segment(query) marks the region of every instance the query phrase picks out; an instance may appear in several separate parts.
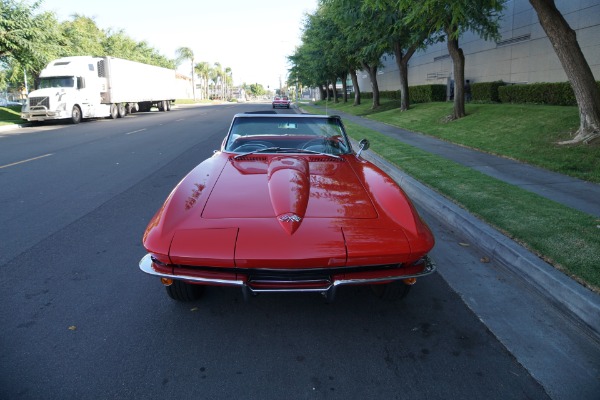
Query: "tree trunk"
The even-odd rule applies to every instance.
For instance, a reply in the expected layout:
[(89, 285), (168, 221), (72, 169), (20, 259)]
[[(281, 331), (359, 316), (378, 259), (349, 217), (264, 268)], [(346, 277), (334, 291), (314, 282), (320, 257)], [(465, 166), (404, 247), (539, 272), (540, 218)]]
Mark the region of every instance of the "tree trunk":
[(354, 99), (353, 106), (357, 106), (361, 104), (361, 99), (360, 90), (357, 77), (356, 70), (352, 69), (350, 71), (351, 79), (353, 83), (354, 91)]
[(192, 70), (191, 69), (192, 77), (192, 83), (193, 99), (196, 100), (195, 74), (194, 61), (193, 57), (191, 60)]
[(585, 58), (577, 41), (576, 34), (570, 27), (555, 5), (554, 0), (530, 0), (531, 4), (537, 13), (541, 25), (551, 42), (572, 87), (578, 106), (580, 118), (580, 126), (574, 138), (560, 144), (583, 143), (587, 143), (600, 138), (600, 90), (596, 84), (593, 74)]
[(453, 114), (451, 115), (451, 119), (458, 119), (466, 116), (465, 108), (464, 85), (464, 71), (465, 59), (463, 51), (459, 46), (458, 39), (452, 39), (450, 35), (452, 31), (451, 28), (447, 28), (446, 31), (447, 47), (450, 55), (453, 61), (454, 81), (454, 103)]
[(337, 81), (337, 77), (334, 77), (333, 76), (331, 86), (332, 84), (332, 94), (334, 103), (339, 103), (338, 98), (336, 85)]
[(324, 86), (323, 85), (319, 85), (320, 96), (320, 100), (328, 100), (328, 96), (327, 91), (326, 91)]
[(347, 73), (344, 74), (343, 73), (341, 78), (342, 84), (342, 91), (343, 89), (342, 97), (343, 103), (347, 103), (348, 102), (347, 85)]
[(364, 69), (368, 72), (372, 87), (373, 100), (372, 105), (372, 109), (375, 109), (380, 106), (380, 96), (377, 79), (377, 66), (371, 66), (363, 62), (362, 64)]
[(397, 65), (399, 69), (399, 75), (401, 95), (401, 102), (400, 111), (407, 111), (410, 107), (409, 95), (408, 76), (408, 62), (416, 50), (416, 44), (410, 47), (404, 55), (402, 45), (400, 42), (394, 42), (394, 52), (396, 60)]

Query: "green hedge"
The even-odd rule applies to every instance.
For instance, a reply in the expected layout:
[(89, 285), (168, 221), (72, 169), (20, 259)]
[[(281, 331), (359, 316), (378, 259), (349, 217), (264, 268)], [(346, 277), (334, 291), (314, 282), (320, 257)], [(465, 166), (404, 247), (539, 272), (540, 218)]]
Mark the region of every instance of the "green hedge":
[(538, 83), (526, 84), (510, 85), (499, 88), (499, 94), (501, 102), (506, 103), (528, 103), (554, 105), (572, 106), (577, 104), (575, 98), (571, 85), (567, 82), (561, 82), (559, 83)]
[[(400, 98), (400, 91), (398, 90), (396, 91), (380, 91), (380, 99), (384, 99), (399, 100)], [(361, 92), (361, 98), (364, 99), (372, 99), (373, 97), (373, 93), (371, 92)]]
[(447, 90), (447, 86), (442, 84), (433, 84), (431, 85), (423, 85), (413, 86), (409, 87), (409, 99), (410, 103), (442, 102), (446, 100)]
[(507, 85), (504, 81), (496, 81), (494, 82), (488, 82), (474, 83), (471, 85), (472, 95), (472, 101), (489, 102), (500, 102), (499, 89), (501, 87)]
[[(409, 99), (410, 103), (421, 103), (442, 101), (446, 101), (446, 85), (438, 84), (428, 85), (413, 86), (409, 87)], [(380, 99), (400, 100), (401, 96), (400, 90), (393, 91), (380, 91)], [(361, 92), (361, 99), (372, 99), (372, 92)]]
[[(472, 100), (484, 102), (495, 102), (524, 104), (528, 103), (552, 105), (573, 106), (577, 105), (573, 90), (569, 82), (520, 84), (511, 85), (501, 81), (474, 83), (471, 86), (472, 94)], [(409, 86), (409, 102), (414, 103), (439, 102), (446, 101), (446, 85), (438, 84), (431, 85)], [(400, 90), (395, 91), (380, 91), (380, 99), (400, 100)], [(362, 99), (372, 99), (372, 92), (361, 92)], [(600, 80), (597, 84), (600, 90)]]
[[(562, 82), (558, 83), (541, 83), (510, 85), (499, 88), (500, 101), (504, 103), (529, 103), (553, 105), (572, 106), (576, 106), (577, 104), (571, 85), (567, 82)], [(595, 82), (600, 90), (600, 81)]]

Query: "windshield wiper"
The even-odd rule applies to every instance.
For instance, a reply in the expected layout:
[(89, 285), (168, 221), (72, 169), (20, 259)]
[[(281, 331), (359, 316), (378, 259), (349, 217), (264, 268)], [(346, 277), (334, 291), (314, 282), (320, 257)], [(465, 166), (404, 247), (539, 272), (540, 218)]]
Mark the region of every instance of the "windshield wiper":
[(254, 154), (265, 152), (278, 152), (276, 151), (280, 149), (279, 147), (269, 147), (265, 148), (259, 149), (256, 150), (240, 154), (237, 155), (233, 157), (233, 159), (237, 159), (241, 157), (243, 157)]
[(337, 155), (305, 149), (292, 148), (270, 147), (266, 148), (260, 149), (245, 153), (240, 154), (233, 157), (235, 159), (236, 159), (250, 155), (260, 153), (270, 152), (277, 153), (305, 153), (333, 157), (331, 158), (341, 159), (341, 157)]
[(290, 150), (290, 152), (304, 153), (333, 157), (331, 158), (341, 159), (341, 157), (340, 156), (329, 153), (322, 152), (306, 149), (284, 149), (286, 150)]

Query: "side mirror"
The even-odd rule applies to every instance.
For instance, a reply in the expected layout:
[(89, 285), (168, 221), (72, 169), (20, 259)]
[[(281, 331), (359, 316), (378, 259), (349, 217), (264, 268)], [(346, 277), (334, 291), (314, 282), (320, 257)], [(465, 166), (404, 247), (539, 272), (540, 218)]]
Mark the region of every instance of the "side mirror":
[(359, 150), (357, 154), (357, 157), (360, 156), (361, 152), (364, 150), (368, 150), (370, 146), (370, 142), (366, 139), (362, 139), (359, 143)]

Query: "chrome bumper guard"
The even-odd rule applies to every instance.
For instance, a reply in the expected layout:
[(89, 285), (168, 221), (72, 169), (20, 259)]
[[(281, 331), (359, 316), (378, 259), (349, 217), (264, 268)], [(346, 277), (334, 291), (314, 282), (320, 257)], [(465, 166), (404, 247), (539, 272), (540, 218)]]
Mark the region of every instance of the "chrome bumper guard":
[[(146, 254), (139, 262), (139, 268), (145, 273), (163, 278), (175, 279), (202, 284), (207, 284), (233, 286), (237, 286), (242, 288), (245, 299), (250, 294), (254, 294), (268, 292), (316, 292), (321, 293), (326, 297), (328, 301), (332, 301), (335, 295), (336, 287), (344, 285), (351, 285), (374, 284), (382, 282), (408, 279), (413, 278), (419, 278), (433, 273), (437, 268), (432, 259), (428, 256), (424, 256), (425, 268), (419, 273), (400, 276), (390, 276), (374, 278), (358, 279), (341, 279), (327, 282), (328, 287), (310, 288), (276, 288), (260, 289), (254, 288), (246, 280), (231, 280), (208, 278), (197, 277), (178, 274), (168, 274), (157, 271), (153, 268), (153, 261), (150, 254)], [(268, 283), (278, 283), (273, 280)], [(310, 283), (310, 281), (300, 281), (306, 283)], [(288, 282), (280, 282), (283, 284)]]

